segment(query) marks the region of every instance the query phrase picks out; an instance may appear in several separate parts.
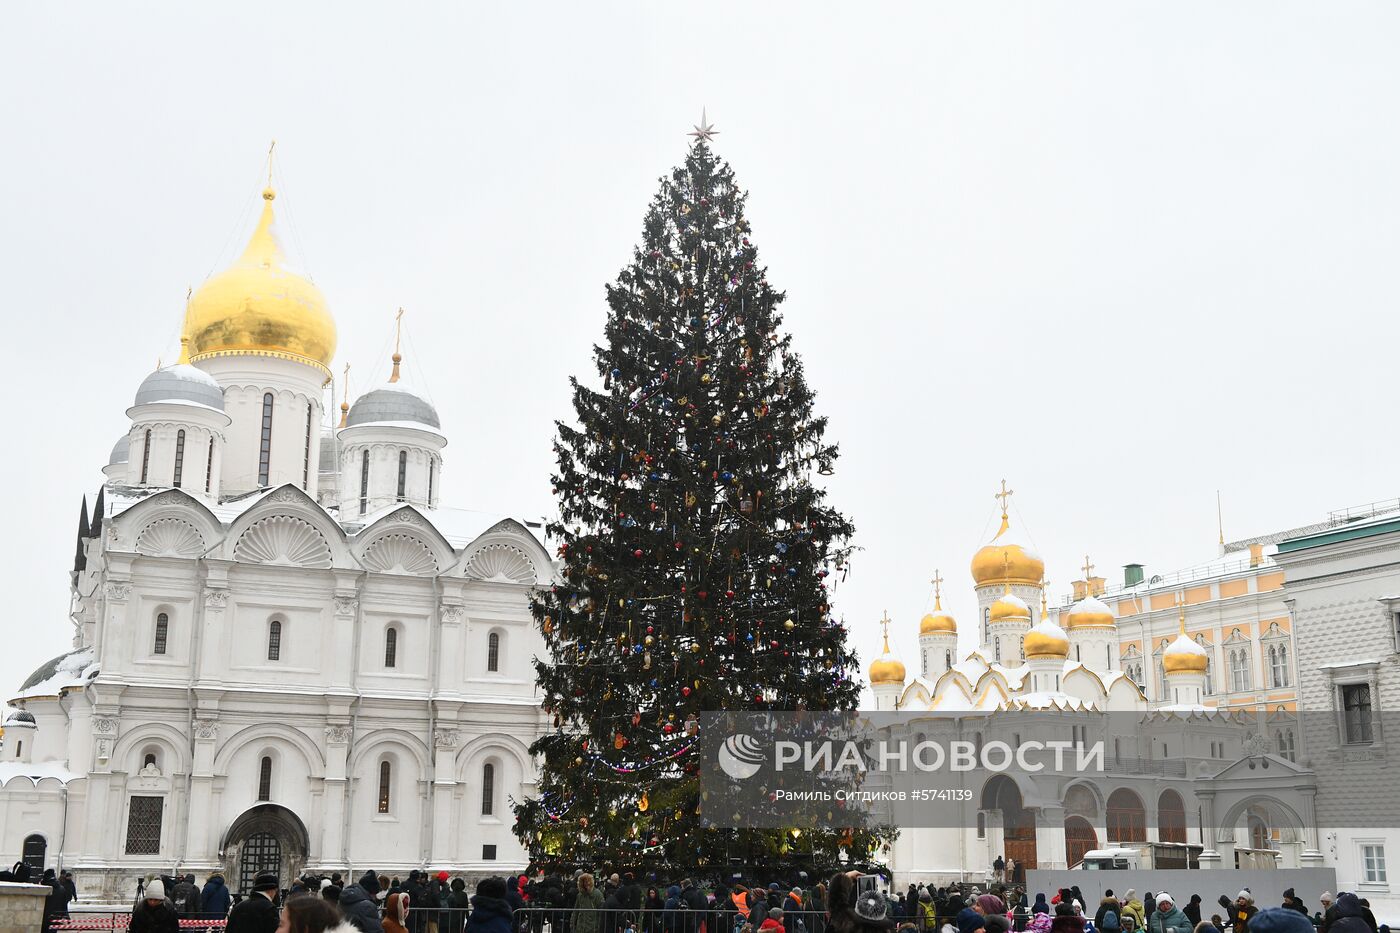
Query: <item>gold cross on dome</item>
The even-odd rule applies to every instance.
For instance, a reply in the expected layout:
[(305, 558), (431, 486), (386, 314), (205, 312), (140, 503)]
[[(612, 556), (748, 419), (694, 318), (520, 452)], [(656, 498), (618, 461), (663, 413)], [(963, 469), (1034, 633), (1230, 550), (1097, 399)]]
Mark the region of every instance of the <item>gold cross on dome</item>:
[(935, 597), (937, 601), (941, 596), (941, 584), (944, 580), (944, 579), (936, 568), (934, 576), (931, 581), (935, 589)]
[(890, 624), (891, 626), (891, 621), (888, 617), (887, 611), (882, 611), (882, 618), (880, 621), (884, 636), (887, 640)]
[(994, 498), (1000, 500), (1003, 514), (1003, 518), (1007, 517), (1009, 498), (1014, 494), (1014, 490), (1008, 490), (1006, 482), (1004, 478), (1001, 482), (1001, 492), (994, 494)]
[(1085, 564), (1080, 568), (1084, 571), (1085, 577), (1085, 581), (1088, 582), (1091, 578), (1092, 571), (1095, 569), (1095, 565), (1092, 564), (1088, 555), (1086, 553), (1085, 558)]

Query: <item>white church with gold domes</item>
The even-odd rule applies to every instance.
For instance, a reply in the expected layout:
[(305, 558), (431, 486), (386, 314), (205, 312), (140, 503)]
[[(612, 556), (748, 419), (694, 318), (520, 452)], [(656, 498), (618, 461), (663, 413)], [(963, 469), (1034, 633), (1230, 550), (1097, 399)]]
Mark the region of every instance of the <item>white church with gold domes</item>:
[[(969, 801), (964, 825), (904, 826), (886, 854), (897, 884), (983, 880), (998, 855), (1025, 869), (1074, 868), (1089, 850), (1118, 845), (1150, 850), (1155, 867), (1315, 867), (1323, 864), (1312, 807), (1317, 779), (1290, 756), (1294, 694), (1279, 690), (1264, 694), (1240, 690), (1239, 678), (1212, 680), (1215, 653), (1225, 651), (1234, 675), (1244, 652), (1235, 614), (1266, 618), (1278, 596), (1270, 565), (1257, 546), (1191, 573), (1189, 586), (1174, 586), (1176, 579), (1132, 580), (1112, 595), (1087, 560), (1073, 600), (1054, 612), (1045, 591), (1043, 561), (1011, 525), (1003, 482), (1001, 528), (972, 559), (971, 572), (978, 609), (975, 649), (959, 653), (959, 624), (943, 606), (942, 577), (934, 575), (934, 608), (920, 620), (918, 670), (914, 677), (890, 649), (886, 617), (883, 650), (868, 669), (874, 711), (903, 715), (876, 719), (906, 742), (966, 740), (978, 748), (999, 740), (1015, 748), (1023, 738), (1061, 732), (1076, 745), (1102, 743), (1104, 764), (1098, 773), (989, 774), (986, 770), (961, 776)], [(1279, 623), (1256, 627), (1255, 649), (1276, 660), (1283, 656), (1285, 641), (1273, 642)], [(1255, 766), (1266, 757), (1272, 770), (1267, 791)], [(1227, 625), (1228, 638), (1192, 618)]]
[(942, 607), (941, 576), (935, 576), (935, 606), (919, 623), (919, 674), (910, 680), (905, 665), (892, 656), (886, 636), (883, 653), (870, 664), (869, 679), (877, 710), (988, 711), (1030, 708), (1114, 712), (1143, 711), (1154, 708), (1204, 709), (1207, 653), (1183, 631), (1163, 647), (1163, 665), (1169, 676), (1160, 702), (1151, 703), (1142, 687), (1122, 669), (1117, 622), (1111, 609), (1089, 591), (1059, 615), (1049, 610), (1043, 560), (1013, 530), (1006, 504), (1010, 494), (1003, 486), (1001, 525), (993, 539), (973, 556), (971, 571), (978, 608), (978, 647), (963, 657), (958, 654), (958, 622)]
[(5, 694), (13, 706), (0, 751), (0, 851), (73, 870), (83, 901), (130, 903), (138, 877), (160, 872), (224, 873), (231, 889), (247, 891), (256, 873), (377, 869), (396, 876), (427, 865), (475, 876), (524, 869), (525, 855), (511, 831), (510, 800), (528, 794), (536, 772), (527, 748), (543, 727), (530, 659), (542, 650), (526, 604), (532, 587), (551, 581), (554, 568), (533, 524), (511, 516), (450, 508), (439, 501), (446, 439), (433, 404), (399, 380), (401, 355), (383, 362), (388, 380), (341, 408), (338, 426), (328, 419), (337, 328), (324, 295), (310, 279), (289, 269), (275, 232), (276, 194), (268, 187), (257, 225), (239, 259), (195, 290), (186, 306), (179, 362), (152, 372), (136, 389), (90, 515), (84, 499), (72, 576), (73, 647)]

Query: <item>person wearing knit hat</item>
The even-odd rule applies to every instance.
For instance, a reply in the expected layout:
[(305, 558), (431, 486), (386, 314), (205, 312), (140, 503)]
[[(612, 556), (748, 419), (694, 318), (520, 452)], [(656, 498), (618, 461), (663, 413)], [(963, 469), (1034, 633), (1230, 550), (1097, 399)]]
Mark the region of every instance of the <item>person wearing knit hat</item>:
[(1314, 928), (1310, 919), (1304, 914), (1290, 908), (1282, 907), (1280, 908), (1268, 908), (1260, 911), (1250, 920), (1250, 929), (1255, 933), (1313, 933)]
[(1254, 899), (1251, 891), (1247, 887), (1239, 892), (1233, 905), (1230, 909), (1229, 921), (1232, 928), (1232, 933), (1249, 933), (1250, 921), (1259, 910), (1253, 904)]
[(280, 921), (276, 901), (280, 885), (276, 874), (264, 872), (255, 876), (250, 896), (233, 908), (229, 915), (226, 930), (230, 933), (275, 933)]
[(163, 881), (157, 878), (151, 881), (146, 885), (141, 899), (133, 909), (130, 920), (129, 929), (135, 933), (179, 933), (179, 915), (171, 903), (166, 898), (167, 893)]
[(1193, 925), (1183, 911), (1177, 906), (1174, 898), (1167, 892), (1163, 891), (1155, 895), (1154, 902), (1156, 909), (1150, 916), (1148, 933), (1191, 933)]

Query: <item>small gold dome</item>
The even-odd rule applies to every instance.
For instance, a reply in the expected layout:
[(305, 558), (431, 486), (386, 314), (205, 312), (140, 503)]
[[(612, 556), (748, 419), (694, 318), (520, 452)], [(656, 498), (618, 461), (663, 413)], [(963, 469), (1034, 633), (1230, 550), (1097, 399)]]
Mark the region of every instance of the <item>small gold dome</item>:
[(888, 642), (888, 619), (884, 623), (886, 627), (882, 654), (872, 662), (869, 668), (869, 680), (872, 685), (904, 684), (906, 674), (906, 666), (892, 655)]
[(275, 194), (271, 188), (263, 191), (264, 205), (258, 225), (240, 258), (227, 269), (206, 281), (193, 295), (188, 304), (185, 326), (191, 361), (230, 355), (267, 356), (299, 361), (328, 375), (337, 340), (336, 328), (322, 293), (311, 281), (285, 269), (284, 254), (273, 231)]
[(1038, 585), (1044, 575), (1044, 562), (1028, 545), (1015, 540), (1015, 535), (1011, 531), (1007, 513), (1003, 512), (1001, 526), (996, 536), (975, 554), (971, 564), (971, 571), (975, 584), (979, 587), (1005, 583), (1028, 585)]
[(1024, 654), (1028, 660), (1052, 658), (1064, 659), (1068, 656), (1070, 645), (1065, 632), (1058, 625), (1046, 618), (1031, 628), (1024, 638), (1023, 643)]
[(1162, 663), (1165, 674), (1205, 674), (1208, 664), (1208, 653), (1185, 633), (1184, 620), (1179, 635), (1164, 651)]
[(1071, 630), (1091, 628), (1116, 628), (1115, 619), (1111, 609), (1103, 602), (1092, 596), (1087, 596), (1073, 607), (1066, 616), (1067, 628)]
[(955, 619), (949, 614), (937, 609), (933, 612), (925, 615), (920, 621), (920, 635), (935, 634), (956, 634), (957, 630)]
[(1010, 593), (1006, 593), (991, 605), (989, 612), (989, 621), (993, 624), (1003, 621), (1028, 621), (1030, 617), (1030, 612), (1026, 603)]

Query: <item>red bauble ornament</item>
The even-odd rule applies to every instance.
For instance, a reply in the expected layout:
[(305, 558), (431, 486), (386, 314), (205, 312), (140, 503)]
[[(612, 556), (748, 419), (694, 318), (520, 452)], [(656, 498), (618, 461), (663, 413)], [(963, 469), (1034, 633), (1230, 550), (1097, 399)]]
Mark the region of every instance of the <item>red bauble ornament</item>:
[(643, 550), (639, 549), (635, 549), (633, 553), (634, 553), (634, 557), (639, 559), (643, 557)]

